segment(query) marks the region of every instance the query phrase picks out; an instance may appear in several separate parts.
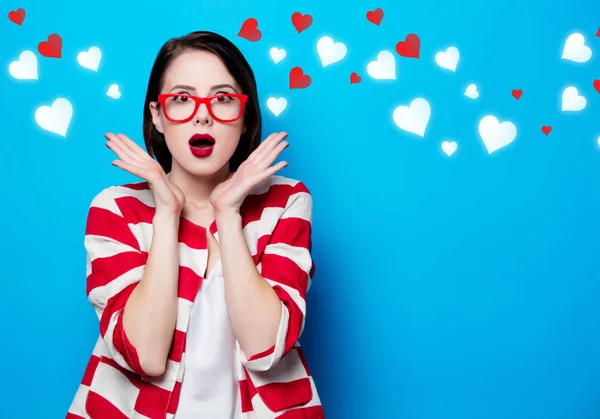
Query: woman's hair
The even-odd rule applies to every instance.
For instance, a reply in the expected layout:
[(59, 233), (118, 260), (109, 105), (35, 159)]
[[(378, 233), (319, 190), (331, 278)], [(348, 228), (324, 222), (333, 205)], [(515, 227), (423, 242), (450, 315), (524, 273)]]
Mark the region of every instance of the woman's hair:
[(143, 132), (146, 148), (151, 157), (155, 157), (167, 174), (171, 171), (172, 161), (172, 156), (166, 144), (164, 135), (157, 130), (153, 123), (149, 103), (156, 100), (163, 85), (165, 72), (173, 60), (185, 52), (196, 50), (203, 50), (213, 53), (220, 58), (230, 73), (241, 87), (243, 93), (249, 97), (244, 110), (246, 130), (241, 136), (239, 144), (231, 158), (229, 164), (230, 171), (234, 172), (247, 157), (257, 148), (260, 143), (262, 132), (262, 124), (256, 82), (253, 72), (249, 64), (241, 52), (232, 42), (220, 35), (209, 31), (196, 31), (181, 37), (169, 39), (162, 47), (157, 55), (150, 74), (144, 106), (143, 121)]

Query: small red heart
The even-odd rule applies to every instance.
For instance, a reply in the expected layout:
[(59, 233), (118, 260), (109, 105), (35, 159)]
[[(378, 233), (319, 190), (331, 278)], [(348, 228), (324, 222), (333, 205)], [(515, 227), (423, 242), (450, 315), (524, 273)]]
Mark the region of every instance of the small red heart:
[(258, 28), (258, 21), (254, 18), (248, 18), (242, 25), (238, 35), (243, 38), (250, 41), (255, 42), (261, 39), (262, 35), (261, 31)]
[(313, 22), (313, 20), (312, 16), (308, 14), (304, 15), (303, 14), (299, 12), (295, 12), (292, 16), (291, 20), (298, 33), (300, 33), (310, 27)]
[(597, 37), (600, 37), (600, 28), (599, 28), (596, 34)]
[(599, 94), (600, 92), (600, 79), (596, 79), (598, 80), (594, 80), (593, 85), (593, 86)]
[(401, 56), (409, 58), (419, 58), (420, 54), (420, 41), (419, 37), (415, 34), (410, 34), (406, 36), (405, 41), (401, 41), (397, 43), (396, 48), (397, 53)]
[(350, 77), (350, 83), (353, 84), (360, 83), (362, 79), (356, 72), (353, 72)]
[(518, 100), (520, 99), (523, 93), (523, 90), (521, 89), (516, 89), (512, 90), (512, 96)]
[(378, 8), (373, 11), (368, 11), (366, 15), (367, 20), (376, 25), (379, 26), (382, 20), (384, 13), (382, 9)]
[(9, 11), (8, 16), (9, 20), (18, 25), (21, 26), (24, 20), (26, 15), (26, 11), (22, 8), (20, 8), (15, 11)]
[(546, 136), (549, 135), (552, 130), (552, 127), (550, 126), (542, 126), (541, 131), (542, 129), (542, 131)]
[(43, 41), (38, 44), (38, 50), (42, 56), (53, 58), (62, 58), (62, 41), (61, 37), (57, 34), (52, 34), (48, 36), (47, 41)]
[(290, 71), (289, 78), (289, 89), (296, 89), (307, 88), (311, 83), (311, 77), (303, 73), (303, 69), (300, 67), (295, 67)]

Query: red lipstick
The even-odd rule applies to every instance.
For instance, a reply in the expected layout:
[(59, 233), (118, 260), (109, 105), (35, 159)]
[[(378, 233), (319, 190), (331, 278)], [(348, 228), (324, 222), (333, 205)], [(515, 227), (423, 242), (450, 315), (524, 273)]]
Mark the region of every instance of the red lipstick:
[(194, 134), (189, 141), (190, 150), (192, 154), (196, 157), (205, 157), (209, 156), (212, 152), (214, 148), (215, 140), (211, 135), (207, 134)]

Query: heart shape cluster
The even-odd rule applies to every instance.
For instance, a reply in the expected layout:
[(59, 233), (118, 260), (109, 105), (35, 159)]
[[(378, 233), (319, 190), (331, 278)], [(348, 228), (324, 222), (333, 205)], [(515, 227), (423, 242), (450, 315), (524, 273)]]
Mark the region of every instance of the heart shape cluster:
[[(397, 43), (393, 49), (379, 51), (371, 62), (366, 63), (366, 74), (375, 80), (397, 80), (398, 74), (397, 56), (408, 59), (420, 59), (422, 54), (420, 37), (416, 34), (410, 33)], [(432, 107), (425, 98), (417, 97), (406, 104), (400, 104), (392, 110), (392, 120), (401, 130), (421, 137), (425, 137), (432, 113)], [(511, 121), (502, 121), (496, 116), (489, 114), (481, 118), (478, 125), (479, 136), (487, 153), (491, 154), (511, 144), (517, 136), (517, 126)], [(316, 51), (322, 66), (327, 67), (339, 62), (347, 56), (348, 48), (346, 44), (336, 40), (332, 36), (326, 35), (317, 40)], [(575, 33), (568, 37), (563, 48), (562, 59), (578, 63), (588, 62), (592, 54), (591, 48), (586, 44), (583, 35)], [(462, 56), (455, 45), (451, 45), (434, 53), (434, 61), (444, 72), (457, 73)], [(587, 104), (586, 98), (580, 94), (576, 86), (568, 86), (563, 90), (561, 110), (565, 112), (575, 112), (583, 110)], [(289, 89), (306, 89), (312, 84), (313, 78), (304, 72), (301, 66), (295, 65), (289, 69)], [(257, 18), (249, 18), (242, 25), (238, 35), (254, 43), (263, 38)], [(296, 11), (291, 17), (292, 24), (298, 34), (307, 30), (313, 23), (313, 16)], [(267, 100), (267, 106), (276, 117), (282, 113), (288, 105), (287, 99), (280, 97), (272, 97)], [(366, 12), (367, 21), (376, 26), (380, 26), (384, 17), (384, 11), (380, 8)], [(281, 62), (288, 56), (284, 48), (274, 47), (269, 52), (275, 65)], [(456, 152), (459, 144), (453, 140), (443, 140), (440, 144), (443, 152), (450, 156)], [(474, 83), (469, 83), (463, 94), (471, 100), (477, 100), (480, 96), (479, 87)], [(350, 85), (356, 85), (364, 82), (360, 71), (353, 71), (349, 76)], [(511, 89), (511, 96), (519, 102), (525, 94), (522, 88)], [(548, 136), (553, 130), (552, 125), (541, 125), (543, 135)], [(595, 90), (600, 94), (600, 80), (594, 80), (592, 84)]]
[[(73, 115), (73, 106), (67, 98), (60, 97), (55, 99), (51, 104), (38, 107), (35, 111), (34, 115), (36, 123), (44, 130), (66, 137)], [(9, 64), (9, 73), (14, 79), (25, 82), (39, 80), (39, 69), (40, 61), (36, 52), (29, 50), (23, 50), (16, 59)], [(63, 39), (58, 33), (51, 33), (46, 39), (39, 42), (37, 46), (37, 52), (41, 57), (59, 60), (63, 58)], [(100, 48), (93, 46), (86, 50), (80, 51), (77, 55), (77, 61), (81, 67), (97, 73), (103, 56)], [(19, 26), (23, 26), (27, 13), (25, 9), (21, 8), (8, 13), (9, 20)], [(104, 94), (113, 99), (120, 99), (121, 93), (118, 84), (111, 84)]]

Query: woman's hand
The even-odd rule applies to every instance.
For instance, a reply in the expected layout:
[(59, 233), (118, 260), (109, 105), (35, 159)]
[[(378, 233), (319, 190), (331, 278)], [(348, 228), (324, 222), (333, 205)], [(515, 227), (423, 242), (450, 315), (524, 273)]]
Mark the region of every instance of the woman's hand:
[(211, 194), (209, 200), (216, 214), (233, 211), (238, 213), (244, 200), (253, 187), (288, 165), (286, 161), (280, 162), (273, 166), (270, 166), (277, 157), (289, 144), (287, 141), (281, 141), (289, 135), (284, 132), (282, 133), (273, 133), (262, 142), (257, 148), (239, 167), (229, 178), (217, 186)]
[(159, 163), (155, 160), (144, 150), (126, 136), (122, 134), (115, 134), (109, 133), (105, 135), (108, 140), (106, 144), (120, 159), (112, 162), (113, 165), (126, 171), (147, 181), (154, 198), (157, 213), (165, 213), (179, 215), (183, 208), (185, 201), (185, 196), (179, 187), (170, 181)]

